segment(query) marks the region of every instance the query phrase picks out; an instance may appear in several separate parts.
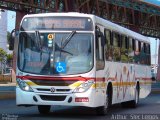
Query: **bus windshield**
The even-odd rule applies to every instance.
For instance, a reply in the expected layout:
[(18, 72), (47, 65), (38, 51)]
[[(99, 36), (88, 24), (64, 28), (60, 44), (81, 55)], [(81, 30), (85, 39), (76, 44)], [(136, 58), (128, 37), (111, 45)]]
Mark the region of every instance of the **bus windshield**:
[(19, 38), (18, 61), (18, 67), (21, 71), (34, 74), (46, 75), (69, 74), (78, 74), (87, 72), (91, 70), (93, 66), (93, 35), (90, 33), (79, 33), (74, 31), (70, 32), (62, 33), (63, 32), (56, 33), (58, 32), (44, 32), (36, 31), (34, 32), (21, 32)]

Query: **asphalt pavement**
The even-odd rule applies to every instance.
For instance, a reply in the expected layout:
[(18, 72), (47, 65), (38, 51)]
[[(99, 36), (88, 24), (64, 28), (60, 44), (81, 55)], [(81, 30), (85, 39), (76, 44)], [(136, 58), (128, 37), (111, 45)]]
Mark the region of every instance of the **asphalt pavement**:
[[(40, 115), (38, 111), (36, 106), (30, 107), (20, 107), (16, 106), (15, 95), (15, 88), (16, 84), (14, 83), (4, 84), (0, 84), (0, 119), (5, 120), (24, 120), (29, 118), (31, 120), (36, 120), (34, 119), (43, 120), (70, 120), (87, 120), (91, 119), (96, 120), (159, 120), (160, 118), (160, 82), (156, 83), (155, 81), (152, 85), (152, 92), (147, 98), (140, 100), (140, 104), (139, 104), (138, 108), (134, 109), (126, 108), (122, 108), (120, 104), (114, 105), (109, 109), (108, 115), (104, 116), (97, 116), (95, 110), (90, 108), (78, 107), (57, 106), (52, 106), (51, 113), (46, 116), (47, 115)], [(148, 118), (148, 116), (152, 117), (153, 118)]]
[(57, 106), (52, 106), (51, 112), (47, 115), (40, 115), (38, 111), (36, 106), (30, 107), (20, 107), (16, 106), (16, 102), (15, 99), (12, 99), (0, 100), (0, 119), (5, 120), (31, 120), (160, 120), (160, 94), (150, 94), (147, 98), (143, 99), (141, 99), (139, 104), (137, 108), (122, 108), (120, 104), (113, 105), (108, 112), (109, 113), (105, 116), (97, 116), (95, 110), (90, 108), (81, 107), (77, 107)]

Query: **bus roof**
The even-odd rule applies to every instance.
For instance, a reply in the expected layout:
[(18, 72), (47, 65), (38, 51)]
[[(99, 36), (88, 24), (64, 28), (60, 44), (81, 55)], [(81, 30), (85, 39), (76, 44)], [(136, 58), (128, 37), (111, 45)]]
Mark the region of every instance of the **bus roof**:
[(33, 14), (25, 15), (23, 19), (27, 17), (40, 17), (55, 16), (63, 16), (78, 17), (88, 17), (92, 19), (94, 23), (96, 23), (100, 25), (104, 26), (110, 30), (114, 31), (127, 36), (131, 37), (135, 39), (137, 39), (144, 42), (150, 43), (150, 42), (149, 38), (140, 34), (130, 30), (119, 25), (111, 22), (105, 19), (99, 17), (95, 15), (89, 14), (80, 13), (76, 12), (70, 12), (66, 13), (49, 13)]

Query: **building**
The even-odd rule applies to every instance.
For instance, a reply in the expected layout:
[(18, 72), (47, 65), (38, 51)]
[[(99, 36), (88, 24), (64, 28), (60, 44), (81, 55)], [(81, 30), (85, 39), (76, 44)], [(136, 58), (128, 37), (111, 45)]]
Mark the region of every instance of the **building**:
[[(8, 51), (7, 46), (7, 11), (5, 10), (0, 9), (0, 48), (5, 49), (3, 50), (7, 52)], [(3, 73), (3, 71), (4, 71), (6, 67), (6, 62), (4, 58), (4, 61), (0, 61), (0, 72)]]
[(8, 51), (7, 48), (7, 13), (6, 9), (5, 11), (0, 9), (0, 48), (2, 48), (7, 52)]

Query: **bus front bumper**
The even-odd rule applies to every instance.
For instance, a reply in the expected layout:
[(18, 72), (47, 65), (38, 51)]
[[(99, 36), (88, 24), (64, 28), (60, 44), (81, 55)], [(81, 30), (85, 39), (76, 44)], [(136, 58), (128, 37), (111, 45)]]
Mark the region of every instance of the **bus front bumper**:
[(103, 92), (98, 92), (94, 89), (95, 90), (91, 89), (83, 93), (79, 93), (61, 94), (50, 94), (42, 93), (28, 92), (21, 90), (18, 86), (16, 89), (16, 103), (18, 106), (22, 106), (39, 105), (56, 105), (73, 106), (80, 106), (91, 107), (95, 107), (102, 106), (104, 102), (104, 94), (101, 93)]

